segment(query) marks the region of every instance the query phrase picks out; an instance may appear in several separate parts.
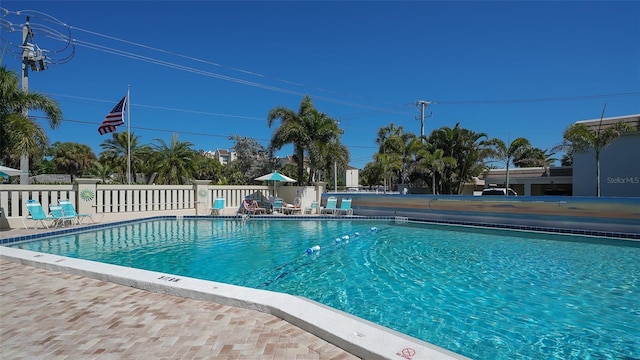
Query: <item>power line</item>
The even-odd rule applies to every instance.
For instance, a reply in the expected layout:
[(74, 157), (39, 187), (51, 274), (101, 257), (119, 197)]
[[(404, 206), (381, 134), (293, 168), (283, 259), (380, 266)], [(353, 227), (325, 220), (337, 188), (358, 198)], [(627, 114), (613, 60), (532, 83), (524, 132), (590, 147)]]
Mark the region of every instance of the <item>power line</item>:
[[(175, 133), (185, 135), (193, 135), (209, 137), (221, 138), (228, 139), (235, 135), (233, 134), (226, 135), (203, 132), (180, 131), (172, 129), (166, 129), (147, 127), (135, 126), (131, 126), (131, 129), (139, 130), (143, 130), (156, 132)], [(65, 118), (61, 120), (64, 122), (84, 124), (95, 126), (99, 126), (101, 122), (97, 122), (93, 121), (72, 119)], [(374, 146), (358, 145), (353, 145), (343, 144), (346, 146), (353, 148), (365, 148), (378, 149)], [(271, 139), (261, 138), (252, 138), (257, 141), (270, 143)], [(44, 116), (31, 116), (32, 118), (43, 119), (48, 119)]]
[(482, 104), (520, 103), (552, 102), (557, 101), (572, 101), (596, 99), (617, 97), (638, 96), (640, 95), (640, 91), (633, 91), (631, 92), (591, 95), (579, 96), (556, 97), (542, 98), (501, 99), (497, 100), (438, 100), (432, 101), (433, 104), (448, 105)]

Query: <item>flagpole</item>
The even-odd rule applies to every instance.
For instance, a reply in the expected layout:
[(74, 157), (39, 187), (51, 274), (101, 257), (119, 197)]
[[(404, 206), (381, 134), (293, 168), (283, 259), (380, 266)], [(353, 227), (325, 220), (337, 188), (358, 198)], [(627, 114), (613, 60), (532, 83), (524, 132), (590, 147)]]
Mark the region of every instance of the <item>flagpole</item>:
[(127, 92), (127, 130), (128, 136), (127, 141), (128, 139), (127, 146), (127, 177), (128, 185), (131, 185), (131, 139), (130, 124), (131, 120), (130, 115), (131, 102), (130, 97), (130, 85), (128, 85)]

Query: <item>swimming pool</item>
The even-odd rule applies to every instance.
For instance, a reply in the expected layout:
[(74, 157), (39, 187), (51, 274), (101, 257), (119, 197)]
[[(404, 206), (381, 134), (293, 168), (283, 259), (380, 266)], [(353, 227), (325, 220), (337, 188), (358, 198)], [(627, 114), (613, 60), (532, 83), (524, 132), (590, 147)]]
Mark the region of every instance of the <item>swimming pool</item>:
[[(236, 221), (201, 219), (144, 221), (14, 245), (19, 248), (145, 269), (303, 296), (473, 358), (639, 358), (640, 318), (640, 242), (592, 238), (382, 221)], [(321, 250), (307, 255), (307, 249), (319, 245)]]

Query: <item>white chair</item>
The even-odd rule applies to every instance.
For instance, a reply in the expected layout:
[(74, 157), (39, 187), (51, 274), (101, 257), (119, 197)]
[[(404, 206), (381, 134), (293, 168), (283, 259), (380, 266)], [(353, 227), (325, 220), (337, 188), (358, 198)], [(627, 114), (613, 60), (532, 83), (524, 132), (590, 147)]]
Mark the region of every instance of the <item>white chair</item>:
[(318, 201), (312, 201), (310, 205), (311, 206), (305, 207), (304, 212), (304, 214), (317, 214), (318, 212)]
[(286, 214), (291, 214), (300, 213), (302, 212), (301, 203), (301, 199), (300, 197), (296, 197), (294, 201), (294, 204), (287, 204), (283, 209)]

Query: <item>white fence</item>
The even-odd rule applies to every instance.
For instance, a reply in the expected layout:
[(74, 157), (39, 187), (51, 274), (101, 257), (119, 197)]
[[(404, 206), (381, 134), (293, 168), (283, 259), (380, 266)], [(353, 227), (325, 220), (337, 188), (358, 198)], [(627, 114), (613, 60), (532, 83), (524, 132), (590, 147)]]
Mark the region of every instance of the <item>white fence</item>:
[[(226, 214), (233, 214), (247, 195), (263, 201), (274, 195), (274, 186), (252, 185), (241, 186), (229, 185), (210, 185), (208, 180), (196, 180), (193, 185), (120, 185), (100, 184), (94, 179), (76, 179), (77, 184), (49, 185), (0, 185), (0, 228), (10, 228), (23, 226), (21, 222), (28, 214), (26, 206), (27, 200), (34, 199), (41, 203), (45, 210), (62, 199), (70, 199), (79, 213), (100, 215), (108, 220), (116, 220), (137, 217), (160, 215), (208, 215), (215, 198), (225, 198)], [(323, 191), (317, 187), (302, 187), (280, 186), (277, 194), (286, 200), (291, 203), (297, 195), (303, 199), (303, 204), (310, 204)]]

